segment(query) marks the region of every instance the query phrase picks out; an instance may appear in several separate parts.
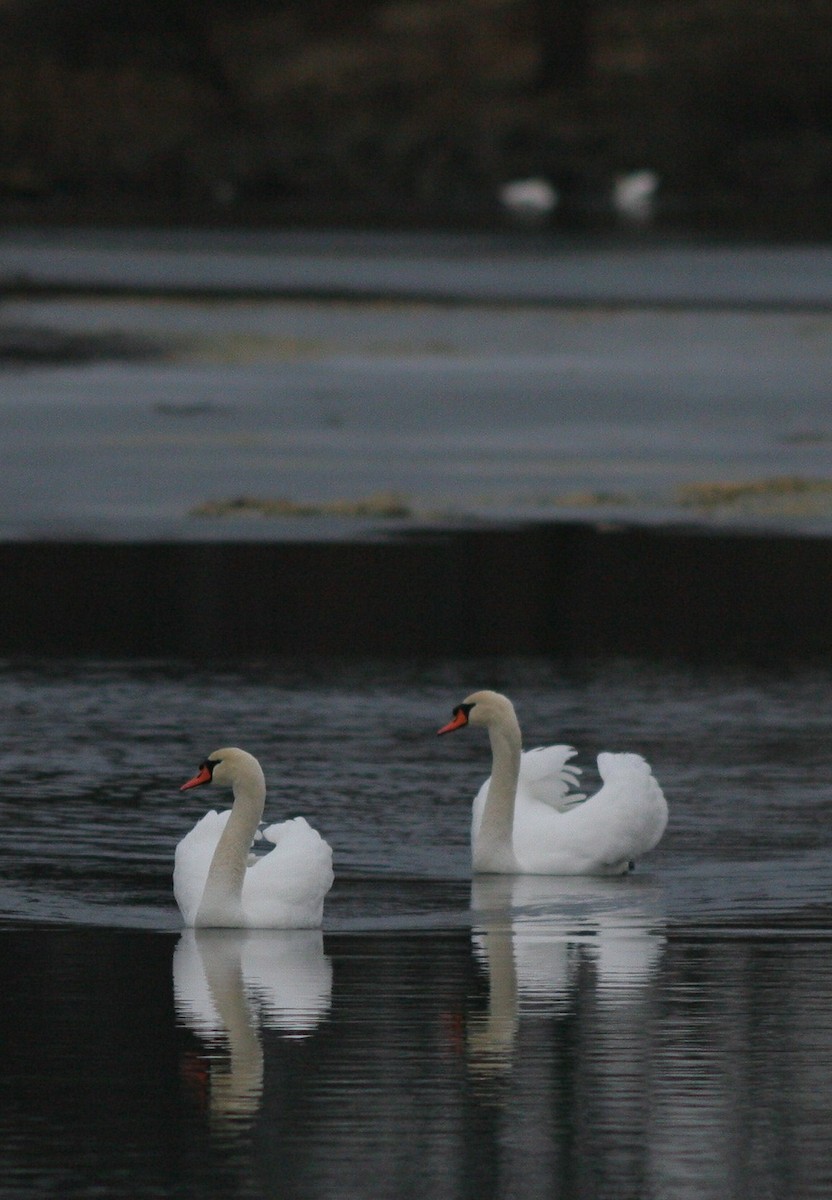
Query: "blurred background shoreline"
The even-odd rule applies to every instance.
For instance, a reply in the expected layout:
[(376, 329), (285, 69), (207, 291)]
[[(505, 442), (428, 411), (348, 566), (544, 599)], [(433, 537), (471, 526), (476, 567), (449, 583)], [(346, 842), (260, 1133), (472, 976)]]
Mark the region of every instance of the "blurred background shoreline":
[(494, 229), (530, 224), (577, 233), (654, 227), (673, 234), (787, 239), (825, 238), (832, 227), (828, 197), (832, 183), (832, 9), (818, 2), (796, 12), (788, 5), (737, 0), (653, 3), (642, 0), (504, 0), (361, 0), (346, 7), (323, 0), (302, 5), (270, 0), (124, 0), (116, 5), (98, 0), (4, 0), (0, 5), (0, 223), (197, 226)]

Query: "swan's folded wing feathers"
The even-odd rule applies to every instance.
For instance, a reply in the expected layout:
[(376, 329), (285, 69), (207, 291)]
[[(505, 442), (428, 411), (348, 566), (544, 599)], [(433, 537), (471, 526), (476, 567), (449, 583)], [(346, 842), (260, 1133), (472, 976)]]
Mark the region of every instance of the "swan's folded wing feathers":
[(174, 895), (187, 924), (192, 925), (204, 891), (208, 868), (215, 848), (230, 815), (230, 810), (209, 810), (180, 841), (175, 848), (173, 882)]
[(568, 794), (557, 806), (558, 811), (563, 812), (567, 812), (576, 807), (582, 804), (586, 801), (587, 797), (586, 793), (580, 793), (577, 792)]
[(302, 851), (308, 851), (311, 846), (326, 845), (318, 831), (312, 828), (303, 816), (296, 816), (283, 821), (272, 824), (262, 829), (262, 838), (287, 851), (295, 849)]
[(617, 774), (625, 772), (633, 772), (645, 778), (650, 776), (650, 766), (641, 755), (625, 752), (619, 753), (603, 752), (597, 756), (598, 770), (603, 783), (609, 783)]
[(523, 787), (531, 796), (557, 810), (564, 811), (585, 800), (585, 794), (573, 791), (579, 785), (578, 776), (581, 772), (580, 768), (568, 764), (577, 752), (573, 747), (564, 745), (535, 748), (524, 753), (521, 760), (521, 774)]
[(649, 763), (640, 755), (632, 753), (603, 753), (598, 756), (598, 767), (603, 783), (602, 789), (589, 800), (591, 805), (604, 805), (609, 815), (607, 829), (614, 846), (609, 848), (604, 857), (607, 862), (620, 858), (636, 859), (653, 848), (662, 837), (668, 820), (668, 806), (661, 788), (653, 775)]
[(191, 844), (209, 844), (218, 840), (230, 816), (231, 809), (220, 810), (210, 810), (203, 815), (181, 840), (177, 848)]
[(323, 897), (329, 890), (334, 879), (332, 868), (332, 849), (320, 834), (309, 825), (305, 818), (299, 816), (287, 821), (271, 825), (263, 830), (263, 837), (276, 848), (258, 859), (257, 869), (274, 870), (281, 896), (290, 901), (299, 903), (316, 896)]

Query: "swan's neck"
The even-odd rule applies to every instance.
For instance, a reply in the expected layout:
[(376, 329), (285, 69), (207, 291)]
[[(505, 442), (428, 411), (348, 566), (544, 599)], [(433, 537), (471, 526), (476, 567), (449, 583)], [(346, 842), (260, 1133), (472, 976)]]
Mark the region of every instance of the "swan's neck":
[(489, 734), (492, 751), (492, 773), (477, 837), (473, 849), (473, 868), (479, 871), (512, 872), (518, 870), (512, 844), (516, 792), (519, 775), (522, 745), (520, 729), (515, 716), (511, 712), (489, 726)]
[(196, 920), (196, 925), (231, 925), (240, 923), (242, 912), (242, 892), (251, 846), (264, 809), (265, 799), (265, 784), (262, 777), (244, 775), (233, 782), (234, 804), (213, 855)]

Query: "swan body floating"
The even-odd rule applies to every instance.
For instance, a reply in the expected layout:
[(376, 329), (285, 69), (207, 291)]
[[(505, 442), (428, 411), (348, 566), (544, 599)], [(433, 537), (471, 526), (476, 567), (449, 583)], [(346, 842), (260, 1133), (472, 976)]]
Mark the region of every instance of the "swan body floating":
[[(233, 788), (234, 800), (231, 810), (208, 812), (176, 846), (173, 882), (174, 894), (186, 925), (201, 927), (317, 928), (321, 925), (324, 899), (333, 882), (332, 849), (301, 816), (259, 830), (265, 803), (266, 787), (262, 768), (254, 756), (236, 747), (216, 750), (200, 765), (197, 775), (182, 785), (181, 791), (209, 783)], [(254, 841), (260, 837), (274, 844), (271, 850), (259, 856), (249, 855)]]
[(578, 768), (568, 765), (575, 752), (572, 747), (560, 745), (523, 752), (520, 729), (511, 700), (494, 691), (477, 691), (454, 709), (453, 719), (438, 731), (441, 735), (471, 724), (487, 727), (493, 755), (492, 774), (474, 798), (471, 833), (473, 871), (478, 872), (563, 875), (616, 875), (628, 871), (633, 861), (655, 847), (664, 832), (668, 817), (667, 803), (644, 758), (634, 753), (601, 753), (597, 763), (604, 786), (589, 798), (570, 790), (577, 782)]
[(618, 175), (613, 182), (612, 195), (612, 204), (618, 216), (635, 224), (648, 224), (655, 214), (656, 196), (660, 182), (658, 174), (650, 169), (641, 169)]
[(545, 177), (531, 177), (513, 180), (502, 185), (498, 192), (499, 201), (508, 214), (516, 221), (531, 225), (543, 223), (557, 208), (560, 199), (558, 191)]

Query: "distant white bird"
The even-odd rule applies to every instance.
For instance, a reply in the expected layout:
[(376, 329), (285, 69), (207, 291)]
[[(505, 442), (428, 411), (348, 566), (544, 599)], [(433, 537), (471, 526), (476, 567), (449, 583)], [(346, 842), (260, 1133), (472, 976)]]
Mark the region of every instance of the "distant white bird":
[(651, 220), (655, 212), (656, 196), (660, 181), (657, 173), (649, 169), (641, 169), (616, 176), (612, 190), (612, 204), (618, 215), (624, 219), (636, 223), (645, 224)]
[(513, 219), (526, 224), (541, 224), (557, 208), (560, 198), (557, 189), (544, 177), (532, 177), (524, 179), (514, 180), (506, 183), (499, 188), (498, 195), (501, 204)]

